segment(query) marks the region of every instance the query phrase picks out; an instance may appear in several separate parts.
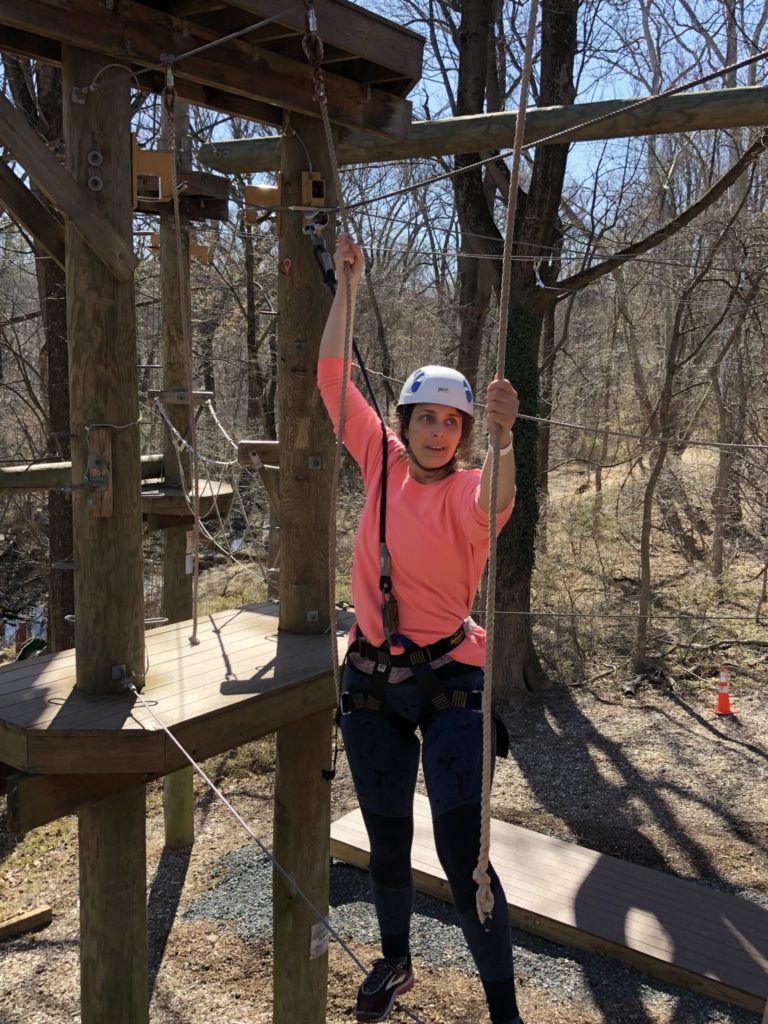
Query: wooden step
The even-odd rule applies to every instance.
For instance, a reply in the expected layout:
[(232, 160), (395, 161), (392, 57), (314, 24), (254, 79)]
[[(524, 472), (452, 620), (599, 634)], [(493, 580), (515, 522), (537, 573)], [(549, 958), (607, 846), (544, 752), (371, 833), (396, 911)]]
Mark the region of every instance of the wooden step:
[[(493, 819), (491, 825), (491, 861), (503, 884), (513, 925), (556, 942), (614, 957), (634, 967), (703, 994), (762, 1012), (768, 998), (768, 911), (744, 899), (711, 890), (703, 886)], [(447, 901), (452, 897), (435, 850), (428, 799), (417, 794), (414, 805), (415, 829), (412, 860), (416, 889)], [(359, 809), (332, 823), (331, 854), (338, 859), (367, 870), (370, 848)]]

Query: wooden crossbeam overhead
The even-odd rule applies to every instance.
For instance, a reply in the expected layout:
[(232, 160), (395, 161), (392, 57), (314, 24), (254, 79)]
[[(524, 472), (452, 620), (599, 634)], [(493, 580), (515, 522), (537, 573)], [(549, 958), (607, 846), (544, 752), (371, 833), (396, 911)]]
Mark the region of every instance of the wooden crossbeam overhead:
[[(66, 215), (73, 227), (93, 251), (119, 280), (129, 280), (138, 261), (132, 251), (107, 220), (93, 207), (91, 195), (61, 166), (23, 116), (8, 100), (0, 95), (0, 138), (15, 159), (25, 167), (40, 189), (59, 210)], [(17, 210), (18, 216), (22, 220), (22, 210)]]
[[(372, 84), (378, 84), (399, 95), (406, 95), (421, 77), (424, 41), (421, 36), (346, 0), (315, 0), (318, 29), (324, 44), (326, 63), (350, 64), (349, 77)], [(209, 5), (192, 0), (180, 0), (199, 16), (206, 16), (220, 29), (222, 10), (240, 10), (242, 25), (269, 17), (275, 17), (275, 22), (258, 31), (253, 41), (273, 40), (283, 53), (301, 55), (301, 37), (305, 31), (305, 12), (301, 3), (286, 11), (285, 0), (230, 0), (225, 4)], [(396, 27), (396, 41), (393, 47), (392, 31)], [(359, 73), (354, 70), (355, 63)]]
[[(217, 42), (234, 26), (235, 31), (250, 24), (270, 15), (271, 0), (243, 0), (219, 13), (212, 28), (197, 19), (176, 17), (157, 7), (125, 0), (115, 10), (94, 0), (73, 0), (64, 7), (53, 0), (0, 0), (0, 26), (9, 31), (9, 43), (28, 56), (53, 60), (51, 42), (86, 48), (135, 70), (161, 67), (167, 54), (174, 57), (174, 78), (179, 95), (193, 102), (205, 102), (207, 89), (218, 110), (228, 111), (232, 99), (233, 113), (254, 115), (270, 124), (280, 123), (283, 109), (318, 117), (312, 71), (303, 55), (283, 56), (275, 40), (257, 44), (246, 38)], [(410, 77), (402, 78), (402, 71), (361, 59), (357, 52), (332, 52), (333, 73), (325, 72), (330, 118), (337, 124), (358, 130), (393, 136), (403, 135), (411, 124), (411, 106), (396, 90), (407, 91), (420, 74), (420, 60), (410, 62)], [(375, 27), (359, 34), (363, 49), (378, 50), (380, 61), (403, 50), (403, 40), (419, 38), (398, 26), (358, 11), (357, 20)], [(339, 6), (339, 0), (324, 0), (328, 7), (327, 30), (343, 20), (338, 11), (334, 22), (329, 15)], [(145, 81), (142, 75), (140, 86), (157, 88), (162, 78)], [(193, 56), (183, 56), (211, 43), (217, 44)], [(371, 87), (371, 80), (383, 82), (381, 87)], [(344, 5), (345, 17), (354, 18)], [(386, 88), (392, 78), (396, 88)], [(244, 103), (256, 105), (244, 111)], [(302, 37), (296, 32), (299, 48)]]
[[(568, 106), (530, 109), (526, 114), (525, 143), (534, 143), (560, 132), (569, 131), (568, 141), (582, 141), (716, 129), (765, 125), (768, 111), (768, 87), (760, 86), (681, 94), (675, 96), (654, 98), (652, 102), (637, 107), (638, 99), (615, 100)], [(358, 132), (341, 131), (337, 155), (341, 164), (384, 162), (415, 158), (477, 152), (486, 153), (513, 146), (517, 113), (513, 111), (413, 123), (404, 139), (385, 140)], [(275, 170), (280, 164), (280, 137), (231, 140), (201, 146), (198, 156), (203, 163), (223, 173), (250, 173)], [(607, 118), (592, 124), (595, 118)], [(552, 143), (563, 141), (553, 137)]]

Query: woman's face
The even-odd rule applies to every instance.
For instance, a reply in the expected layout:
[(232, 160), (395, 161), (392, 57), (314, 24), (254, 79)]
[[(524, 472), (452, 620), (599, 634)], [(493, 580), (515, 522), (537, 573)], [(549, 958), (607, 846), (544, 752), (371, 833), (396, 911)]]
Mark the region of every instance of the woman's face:
[(461, 440), (462, 426), (462, 413), (453, 407), (427, 403), (415, 405), (406, 432), (406, 436), (410, 449), (418, 464), (427, 471), (439, 469), (451, 460)]

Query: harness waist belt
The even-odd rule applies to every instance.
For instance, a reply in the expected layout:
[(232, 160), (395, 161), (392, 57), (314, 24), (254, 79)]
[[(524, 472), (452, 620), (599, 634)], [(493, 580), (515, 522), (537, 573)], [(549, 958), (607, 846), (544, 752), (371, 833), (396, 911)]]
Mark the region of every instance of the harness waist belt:
[[(441, 705), (434, 710), (441, 711), (456, 708), (482, 712), (483, 690), (447, 689), (441, 692), (436, 703)], [(343, 692), (340, 696), (340, 710), (342, 715), (347, 715), (358, 710), (382, 711), (382, 703), (374, 694), (357, 692)], [(415, 721), (412, 726), (416, 726)]]
[(360, 634), (350, 646), (350, 650), (357, 653), (362, 657), (389, 667), (412, 667), (416, 665), (428, 664), (452, 650), (466, 638), (463, 622), (452, 635), (438, 640), (427, 646), (407, 648), (404, 653), (394, 655), (384, 648), (378, 647), (371, 644)]

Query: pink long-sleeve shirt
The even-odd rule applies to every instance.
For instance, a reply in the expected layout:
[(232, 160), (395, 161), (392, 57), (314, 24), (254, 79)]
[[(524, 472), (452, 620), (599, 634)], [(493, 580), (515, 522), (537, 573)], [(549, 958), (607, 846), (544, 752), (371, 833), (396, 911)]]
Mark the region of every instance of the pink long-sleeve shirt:
[[(478, 504), (481, 470), (459, 470), (432, 484), (420, 484), (410, 476), (404, 444), (388, 429), (388, 466), (386, 539), (391, 558), (391, 580), (399, 611), (399, 632), (420, 647), (453, 634), (460, 624), (468, 619), (487, 557), (489, 516)], [(382, 463), (381, 426), (378, 417), (351, 381), (348, 386), (343, 443), (360, 467), (367, 496), (356, 535), (352, 576), (352, 592), (358, 628), (370, 643), (379, 646), (385, 642), (381, 613), (379, 512)], [(318, 385), (337, 434), (344, 362), (342, 358), (323, 358), (318, 362)], [(485, 630), (475, 624), (466, 639), (450, 653), (460, 663), (482, 666), (485, 660)], [(512, 503), (496, 516), (498, 532), (508, 520), (514, 507)]]

